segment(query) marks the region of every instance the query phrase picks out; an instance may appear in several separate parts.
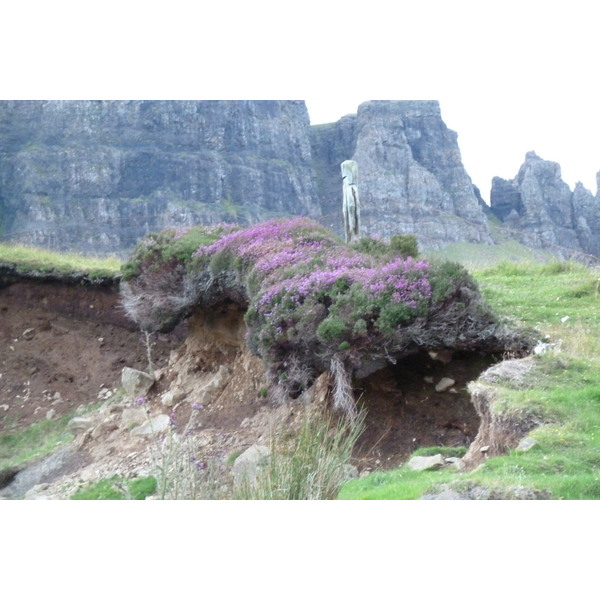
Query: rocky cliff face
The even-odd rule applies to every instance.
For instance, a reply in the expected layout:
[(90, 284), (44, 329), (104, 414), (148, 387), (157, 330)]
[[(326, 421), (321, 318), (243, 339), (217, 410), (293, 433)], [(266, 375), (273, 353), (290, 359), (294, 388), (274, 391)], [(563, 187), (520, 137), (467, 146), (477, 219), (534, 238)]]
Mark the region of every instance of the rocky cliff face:
[[(597, 193), (596, 197), (579, 182), (573, 192), (562, 179), (560, 167), (557, 163), (544, 160), (534, 152), (527, 152), (524, 163), (513, 180), (505, 180), (499, 177), (493, 179), (490, 199), (492, 212), (500, 219), (513, 236), (526, 245), (548, 249), (562, 258), (581, 257), (584, 253), (600, 256), (600, 197)], [(600, 183), (600, 172), (597, 177)]]
[(340, 163), (348, 158), (358, 162), (364, 233), (387, 238), (396, 233), (418, 235), (421, 247), (439, 248), (458, 241), (491, 243), (485, 213), (461, 161), (456, 134), (445, 127), (437, 101), (374, 101), (361, 104), (356, 115), (350, 115), (333, 124), (311, 128), (303, 101), (0, 101), (0, 239), (64, 249), (101, 252), (127, 250), (146, 232), (201, 223), (234, 222), (247, 225), (278, 216), (304, 215), (324, 221), (341, 235), (343, 227)]
[(311, 167), (308, 114), (304, 102), (292, 101), (0, 101), (0, 231), (1, 239), (65, 249), (113, 251), (132, 246), (145, 233), (167, 227), (224, 221), (250, 224), (278, 215), (321, 215)]
[(387, 238), (394, 234), (416, 234), (421, 247), (438, 248), (460, 241), (491, 243), (487, 221), (471, 181), (462, 164), (456, 133), (448, 129), (442, 120), (438, 101), (373, 101), (360, 104), (357, 114), (344, 117), (335, 124), (316, 126), (311, 129), (312, 152), (322, 210), (328, 224), (341, 233), (342, 184), (339, 164), (348, 158), (357, 162), (359, 171), (359, 190), (364, 233)]

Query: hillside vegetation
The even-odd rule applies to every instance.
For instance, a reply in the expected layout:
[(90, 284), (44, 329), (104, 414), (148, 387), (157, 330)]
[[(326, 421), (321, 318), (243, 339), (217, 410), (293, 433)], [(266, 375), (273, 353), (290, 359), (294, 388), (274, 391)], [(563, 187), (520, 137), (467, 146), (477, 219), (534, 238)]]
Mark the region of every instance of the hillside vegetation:
[[(573, 263), (556, 263), (545, 264), (503, 263), (488, 269), (473, 272), (487, 302), (499, 313), (512, 317), (516, 323), (535, 327), (540, 333), (540, 340), (547, 344), (545, 353), (535, 357), (532, 368), (524, 378), (500, 379), (493, 387), (497, 398), (493, 408), (498, 417), (529, 422), (534, 428), (527, 434), (537, 443), (528, 451), (514, 450), (507, 455), (490, 458), (472, 473), (458, 474), (450, 469), (434, 472), (414, 472), (405, 467), (347, 483), (339, 496), (345, 499), (416, 499), (429, 491), (438, 491), (449, 485), (459, 492), (483, 488), (492, 491), (492, 497), (510, 497), (509, 489), (516, 487), (545, 491), (554, 499), (594, 499), (600, 497), (600, 325), (598, 310), (600, 280), (598, 271)], [(420, 449), (419, 454), (427, 454), (427, 449)]]
[(30, 246), (6, 244), (0, 244), (0, 266), (17, 274), (45, 276), (52, 275), (59, 277), (63, 276), (86, 275), (91, 279), (97, 279), (116, 276), (120, 274), (121, 261), (116, 257), (98, 257), (81, 254), (52, 251)]
[(391, 361), (421, 349), (449, 348), (458, 350), (523, 351), (529, 347), (529, 340), (496, 318), (481, 296), (475, 281), (460, 264), (447, 261), (417, 259), (415, 239), (395, 235), (389, 244), (367, 237), (354, 246), (347, 245), (325, 228), (306, 218), (270, 221), (245, 229), (229, 226), (200, 227), (149, 234), (138, 245), (123, 270), (122, 292), (127, 313), (146, 331), (168, 331), (198, 307), (205, 308), (231, 301), (246, 308), (247, 346), (264, 361), (272, 382), (293, 397), (299, 394), (324, 370), (334, 374), (337, 404), (343, 406), (348, 395), (350, 377), (368, 375)]

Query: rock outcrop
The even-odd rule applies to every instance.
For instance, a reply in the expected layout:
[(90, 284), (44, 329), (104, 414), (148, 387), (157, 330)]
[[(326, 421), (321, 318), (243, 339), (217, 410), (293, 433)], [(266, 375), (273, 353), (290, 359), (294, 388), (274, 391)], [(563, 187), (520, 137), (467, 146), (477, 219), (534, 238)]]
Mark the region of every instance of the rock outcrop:
[(197, 223), (233, 222), (252, 224), (274, 216), (302, 214), (318, 218), (320, 211), (311, 166), (308, 111), (302, 101), (5, 101), (0, 102), (0, 238), (56, 248), (89, 251), (116, 251), (129, 248), (147, 232)]
[(440, 248), (455, 241), (491, 242), (481, 203), (461, 162), (456, 134), (444, 126), (437, 101), (374, 101), (361, 104), (356, 115), (350, 115), (333, 124), (310, 127), (305, 103), (298, 101), (5, 101), (0, 102), (0, 239), (61, 249), (101, 252), (127, 251), (144, 234), (171, 226), (233, 222), (248, 225), (277, 216), (301, 215), (324, 219), (337, 233), (343, 233), (340, 162), (350, 159), (358, 162), (364, 232), (386, 238), (397, 233), (417, 233), (422, 247)]
[(584, 254), (600, 256), (600, 195), (595, 196), (578, 182), (573, 192), (561, 177), (560, 164), (542, 159), (534, 152), (527, 152), (524, 163), (513, 180), (506, 180), (496, 176), (493, 180), (490, 199), (492, 212), (501, 220), (507, 231), (525, 245), (549, 250), (562, 258), (585, 258)]
[(386, 238), (396, 234), (415, 234), (422, 248), (440, 248), (458, 241), (492, 243), (486, 218), (473, 185), (462, 164), (456, 133), (448, 129), (442, 120), (439, 103), (435, 101), (372, 101), (361, 104), (356, 115), (347, 115), (336, 123), (311, 127), (311, 140), (313, 160), (323, 215), (336, 232), (341, 233), (341, 186), (340, 163), (350, 158), (358, 163), (363, 233)]

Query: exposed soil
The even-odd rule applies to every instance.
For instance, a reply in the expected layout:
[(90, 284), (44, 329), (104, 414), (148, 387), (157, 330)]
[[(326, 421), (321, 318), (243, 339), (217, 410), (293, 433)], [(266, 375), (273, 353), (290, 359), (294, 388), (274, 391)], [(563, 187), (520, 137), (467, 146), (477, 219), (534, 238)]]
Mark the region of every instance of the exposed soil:
[[(127, 320), (120, 306), (117, 286), (68, 285), (57, 283), (20, 282), (0, 289), (0, 432), (29, 425), (46, 417), (48, 411), (53, 410), (55, 418), (71, 413), (77, 406), (98, 403), (100, 390), (105, 390), (102, 397), (119, 385), (121, 371), (124, 366), (147, 370), (145, 339), (133, 322)], [(185, 334), (184, 327), (168, 336), (152, 336), (152, 360), (159, 367), (167, 363), (170, 351), (180, 345)]]
[[(56, 418), (110, 396), (119, 386), (123, 366), (148, 370), (145, 339), (120, 309), (117, 285), (77, 285), (52, 282), (40, 283), (27, 281), (0, 288), (0, 432), (19, 429), (45, 418)], [(266, 393), (267, 383), (261, 361), (249, 354), (243, 342), (245, 331), (241, 311), (232, 304), (206, 314), (198, 313), (171, 334), (153, 337), (152, 357), (158, 380), (150, 393), (148, 407), (152, 415), (171, 414), (180, 433), (193, 413), (192, 404), (203, 406), (197, 415), (194, 438), (199, 456), (224, 458), (257, 443), (267, 443), (274, 426), (290, 426), (300, 413), (303, 397), (284, 406)], [(355, 465), (362, 471), (397, 468), (418, 446), (468, 446), (478, 433), (479, 419), (465, 386), (490, 365), (495, 358), (472, 353), (459, 353), (442, 363), (422, 351), (355, 383), (355, 395), (367, 410), (366, 430), (356, 446)], [(93, 418), (93, 428), (77, 438), (69, 472), (63, 467), (39, 480), (52, 485), (43, 492), (51, 497), (67, 497), (85, 482), (115, 474), (129, 477), (147, 473), (151, 465), (148, 438), (133, 436), (126, 412), (132, 401), (116, 405), (106, 404)], [(457, 382), (448, 391), (435, 392), (435, 386), (445, 376)], [(327, 382), (322, 381), (324, 388), (313, 392), (313, 401), (327, 401)], [(77, 452), (85, 454), (87, 460), (76, 462)], [(166, 393), (172, 394), (172, 401), (165, 402)]]
[[(466, 388), (467, 384), (475, 379), (495, 361), (494, 357), (481, 355), (477, 353), (456, 353), (448, 364), (432, 359), (425, 351), (408, 357), (375, 373), (369, 377), (355, 382), (355, 395), (367, 410), (366, 430), (357, 445), (356, 457), (360, 464), (372, 469), (383, 468), (397, 468), (416, 448), (436, 446), (468, 447), (475, 437), (479, 427), (479, 418)], [(444, 377), (451, 378), (456, 382), (448, 391), (436, 392), (435, 386)]]

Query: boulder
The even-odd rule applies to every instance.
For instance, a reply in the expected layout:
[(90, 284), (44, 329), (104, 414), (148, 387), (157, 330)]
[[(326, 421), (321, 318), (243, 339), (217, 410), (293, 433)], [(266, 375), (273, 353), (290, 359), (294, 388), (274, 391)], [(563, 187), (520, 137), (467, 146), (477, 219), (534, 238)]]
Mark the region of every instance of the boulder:
[(438, 383), (435, 388), (436, 392), (443, 392), (450, 389), (456, 382), (452, 379), (447, 377), (443, 377)]
[(131, 434), (138, 436), (147, 436), (162, 432), (168, 429), (170, 421), (170, 419), (168, 415), (161, 414), (151, 419), (146, 423), (131, 430)]
[(146, 396), (154, 383), (154, 378), (146, 373), (129, 367), (123, 367), (121, 382), (126, 394), (130, 399), (134, 399)]
[(408, 468), (415, 471), (433, 470), (438, 469), (444, 466), (445, 462), (441, 454), (438, 454), (433, 456), (418, 456), (411, 458), (408, 464)]
[(527, 451), (537, 444), (536, 440), (530, 437), (525, 437), (527, 438), (522, 439), (517, 447), (517, 450), (523, 451)]
[(268, 465), (270, 458), (270, 449), (265, 446), (255, 444), (249, 448), (236, 458), (233, 468), (235, 486), (244, 483), (250, 483), (254, 482), (258, 473), (264, 466)]

